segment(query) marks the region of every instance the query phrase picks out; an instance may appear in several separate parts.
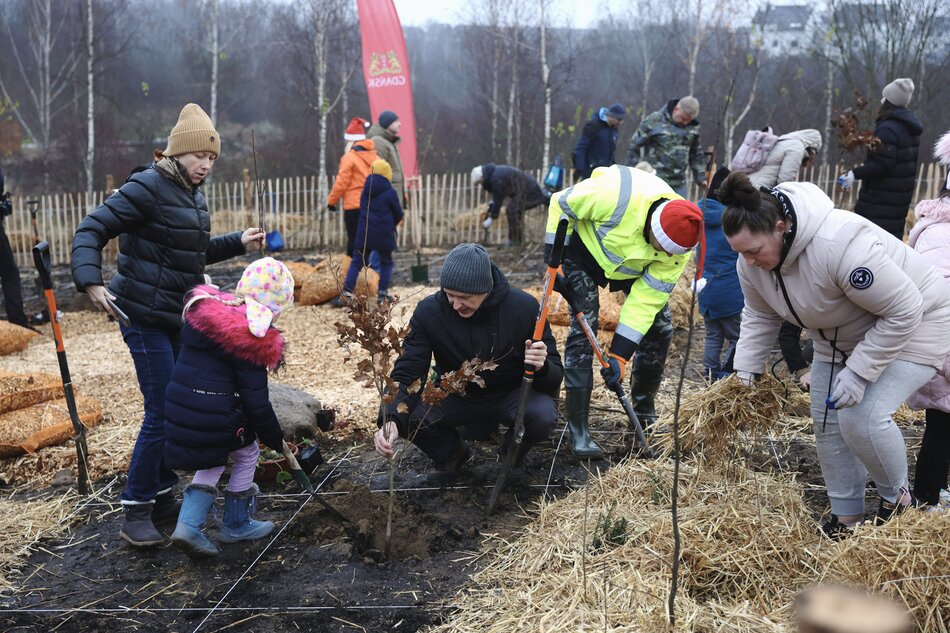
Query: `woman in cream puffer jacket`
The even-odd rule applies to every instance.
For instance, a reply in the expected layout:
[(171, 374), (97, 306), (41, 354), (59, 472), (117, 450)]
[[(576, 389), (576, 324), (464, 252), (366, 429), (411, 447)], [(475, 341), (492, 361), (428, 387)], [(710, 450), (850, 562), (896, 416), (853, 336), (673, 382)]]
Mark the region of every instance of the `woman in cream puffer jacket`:
[(882, 521), (915, 501), (910, 493), (905, 442), (891, 416), (900, 404), (931, 379), (950, 351), (950, 287), (921, 255), (863, 217), (834, 208), (833, 201), (812, 183), (784, 183), (767, 193), (754, 188), (746, 175), (734, 172), (718, 191), (725, 208), (722, 226), (731, 247), (740, 254), (737, 267), (745, 303), (734, 366), (741, 379), (750, 384), (754, 374), (761, 374), (783, 319), (802, 325), (816, 343), (810, 396), (817, 451), (833, 514), (823, 530), (838, 538), (865, 518), (865, 486), (869, 474), (882, 498), (877, 517)]

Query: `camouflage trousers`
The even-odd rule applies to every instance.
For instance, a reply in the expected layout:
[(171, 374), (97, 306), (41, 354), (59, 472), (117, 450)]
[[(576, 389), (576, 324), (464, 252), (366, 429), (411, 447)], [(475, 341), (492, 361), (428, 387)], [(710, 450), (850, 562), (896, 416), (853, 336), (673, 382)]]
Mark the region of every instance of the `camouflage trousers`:
[[(633, 359), (634, 372), (657, 372), (662, 375), (673, 333), (670, 309), (668, 303), (656, 316), (652, 325), (640, 343)], [(596, 332), (598, 328), (599, 298), (598, 287), (594, 279), (570, 260), (566, 258), (561, 266), (565, 277), (570, 283), (576, 297), (592, 329)], [(593, 350), (578, 322), (572, 316), (564, 354), (564, 368), (591, 368), (594, 361)]]

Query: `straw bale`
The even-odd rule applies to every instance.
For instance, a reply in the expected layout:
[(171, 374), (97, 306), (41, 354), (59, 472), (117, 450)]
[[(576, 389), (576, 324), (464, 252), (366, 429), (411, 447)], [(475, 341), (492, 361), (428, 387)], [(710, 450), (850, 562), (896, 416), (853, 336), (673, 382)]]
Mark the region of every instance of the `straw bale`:
[[(670, 463), (631, 461), (618, 466), (562, 500), (541, 505), (538, 516), (515, 541), (497, 543), (492, 560), (473, 576), (473, 586), (452, 600), (459, 610), (453, 619), (433, 630), (442, 633), (468, 631), (576, 631), (611, 630), (652, 631), (668, 630), (665, 611), (673, 546), (669, 507), (673, 467)], [(741, 466), (709, 471), (684, 463), (680, 477), (680, 522), (683, 550), (677, 610), (679, 630), (779, 631), (778, 624), (788, 619), (790, 596), (809, 581), (811, 552), (818, 539), (809, 520), (800, 487), (790, 479), (755, 474)], [(609, 508), (629, 522), (626, 542), (611, 549), (589, 551), (596, 519)], [(581, 557), (585, 541), (589, 552)], [(606, 601), (608, 623), (603, 622)], [(585, 504), (588, 508), (585, 536)]]
[[(744, 433), (756, 436), (772, 431), (782, 418), (786, 402), (785, 389), (783, 384), (770, 375), (763, 376), (750, 388), (743, 385), (734, 374), (724, 379), (714, 382), (703, 389), (684, 395), (681, 402), (678, 421), (681, 451), (700, 453), (708, 460), (714, 460), (724, 454), (735, 442), (738, 434)], [(664, 455), (672, 455), (673, 447), (672, 426), (673, 408), (667, 408), (658, 425), (654, 440), (655, 447)]]
[(63, 386), (62, 379), (58, 376), (43, 373), (27, 374), (19, 374), (0, 370), (0, 415), (19, 409), (60, 397), (63, 393)]
[(294, 286), (295, 290), (299, 290), (302, 286), (304, 277), (305, 277), (313, 273), (316, 267), (315, 266), (305, 262), (301, 262), (285, 261), (284, 263), (290, 271), (294, 279), (295, 284)]
[(259, 217), (257, 212), (253, 210), (241, 210), (217, 209), (210, 214), (211, 218), (211, 233), (214, 235), (236, 230), (243, 230), (248, 227), (253, 226), (258, 226), (259, 222)]
[(947, 631), (950, 624), (950, 541), (946, 538), (950, 527), (950, 512), (905, 512), (880, 527), (865, 526), (857, 529), (855, 536), (840, 542), (821, 553), (821, 576), (824, 581), (848, 582), (867, 587), (903, 602), (909, 609), (919, 631)]
[[(615, 331), (624, 299), (623, 293), (611, 292), (605, 288), (599, 288), (599, 295), (600, 307), (598, 321), (598, 331)], [(548, 320), (552, 326), (570, 326), (570, 307), (559, 293), (552, 291), (551, 301), (549, 305)], [(543, 289), (539, 286), (524, 290), (539, 300)]]
[[(65, 399), (58, 399), (37, 404), (0, 415), (0, 457), (8, 457), (25, 453), (32, 453), (41, 448), (62, 443), (70, 439), (74, 432)], [(92, 427), (102, 421), (102, 409), (95, 398), (76, 396), (76, 406), (80, 419), (85, 426)]]
[[(688, 328), (689, 310), (692, 299), (691, 283), (696, 273), (695, 264), (691, 258), (687, 264), (683, 274), (678, 280), (670, 296), (669, 305), (671, 311), (672, 323), (675, 328), (684, 329)], [(698, 299), (693, 306), (693, 320), (694, 324), (699, 322), (701, 318), (698, 307)]]
[(39, 335), (37, 332), (24, 327), (19, 326), (4, 320), (0, 320), (0, 355), (6, 355), (21, 351), (27, 347), (32, 339)]
[[(312, 272), (303, 275), (298, 302), (302, 305), (319, 305), (339, 295), (343, 285), (343, 280), (350, 263), (350, 257), (334, 254), (323, 260), (315, 266)], [(379, 275), (373, 270), (368, 267), (364, 267), (358, 277), (356, 289), (357, 295), (375, 297), (378, 291)]]
[[(477, 230), (478, 231), (483, 230), (481, 225), (485, 218), (485, 207), (479, 206), (473, 210), (458, 214), (455, 218), (455, 228), (457, 232)], [(504, 234), (507, 230), (507, 219), (505, 214), (500, 214), (498, 218), (494, 220), (491, 229), (500, 231)]]

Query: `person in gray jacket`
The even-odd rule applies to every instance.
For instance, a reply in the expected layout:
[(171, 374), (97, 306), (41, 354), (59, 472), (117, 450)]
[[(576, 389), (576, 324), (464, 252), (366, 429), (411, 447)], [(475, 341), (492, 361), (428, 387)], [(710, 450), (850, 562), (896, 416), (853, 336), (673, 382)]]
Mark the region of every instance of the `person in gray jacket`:
[(804, 129), (783, 134), (769, 152), (764, 164), (757, 171), (748, 174), (753, 186), (771, 188), (782, 182), (797, 181), (800, 170), (822, 147), (822, 140), (820, 132), (814, 129)]
[(840, 538), (865, 519), (865, 485), (869, 473), (881, 498), (876, 520), (881, 522), (916, 502), (909, 490), (907, 457), (903, 436), (891, 417), (896, 408), (933, 376), (950, 350), (950, 287), (921, 255), (864, 218), (835, 208), (832, 200), (812, 183), (784, 183), (769, 192), (754, 188), (746, 174), (732, 173), (718, 192), (725, 206), (721, 225), (730, 245), (740, 256), (737, 267), (745, 301), (734, 366), (741, 381), (748, 385), (761, 373), (783, 319), (803, 326), (815, 342), (810, 395), (816, 447), (831, 506), (832, 518), (821, 527), (831, 538)]

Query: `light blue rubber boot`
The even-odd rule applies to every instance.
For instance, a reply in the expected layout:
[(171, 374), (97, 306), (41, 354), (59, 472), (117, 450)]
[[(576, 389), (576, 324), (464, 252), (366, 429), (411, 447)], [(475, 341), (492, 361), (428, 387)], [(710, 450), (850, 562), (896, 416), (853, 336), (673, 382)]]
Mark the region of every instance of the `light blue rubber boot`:
[(274, 524), (269, 521), (256, 521), (252, 516), (256, 508), (256, 498), (259, 492), (258, 484), (252, 484), (248, 490), (237, 492), (224, 491), (225, 501), (222, 523), (219, 533), (219, 541), (226, 543), (231, 543), (264, 538), (274, 530)]
[(183, 550), (189, 557), (198, 559), (216, 556), (220, 553), (218, 547), (207, 538), (201, 529), (214, 503), (217, 493), (216, 488), (202, 485), (191, 484), (184, 489), (183, 500), (179, 514), (176, 528), (171, 537), (173, 544)]

